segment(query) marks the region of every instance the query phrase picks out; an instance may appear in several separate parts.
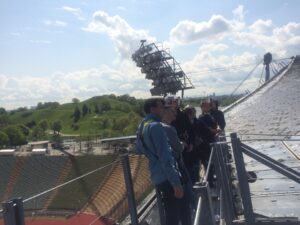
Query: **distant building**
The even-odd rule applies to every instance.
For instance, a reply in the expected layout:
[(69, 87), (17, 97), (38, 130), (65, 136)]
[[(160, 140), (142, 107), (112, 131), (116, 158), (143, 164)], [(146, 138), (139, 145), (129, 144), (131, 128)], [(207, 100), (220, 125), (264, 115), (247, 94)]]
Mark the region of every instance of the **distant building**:
[(31, 151), (34, 149), (44, 149), (48, 150), (48, 146), (50, 142), (49, 140), (44, 140), (46, 141), (42, 141), (30, 142), (28, 144)]
[(1, 149), (0, 151), (0, 155), (14, 155), (16, 150), (14, 149)]

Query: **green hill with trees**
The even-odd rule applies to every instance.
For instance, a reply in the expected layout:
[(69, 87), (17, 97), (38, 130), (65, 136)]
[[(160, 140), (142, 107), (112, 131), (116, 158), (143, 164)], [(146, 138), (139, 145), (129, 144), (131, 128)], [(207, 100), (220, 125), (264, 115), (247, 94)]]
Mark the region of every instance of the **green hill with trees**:
[[(7, 147), (12, 147), (25, 144), (29, 141), (36, 141), (40, 140), (51, 139), (58, 143), (59, 137), (66, 135), (78, 135), (82, 137), (92, 136), (96, 136), (101, 138), (131, 135), (135, 133), (137, 127), (143, 116), (143, 104), (144, 100), (135, 98), (127, 95), (116, 96), (112, 94), (110, 95), (97, 96), (81, 102), (77, 98), (72, 99), (72, 103), (62, 104), (55, 102), (38, 103), (36, 107), (29, 109), (25, 107), (21, 107), (15, 110), (7, 111), (3, 108), (0, 108), (0, 148)], [(229, 96), (210, 96), (219, 100), (221, 106), (227, 106), (238, 99), (243, 95)], [(190, 104), (196, 106), (204, 99), (200, 97), (186, 98), (182, 105)]]
[(36, 107), (30, 109), (23, 107), (8, 112), (4, 108), (0, 108), (0, 147), (7, 146), (14, 146), (23, 144), (29, 141), (43, 140), (53, 136), (53, 134), (70, 135), (96, 135), (102, 138), (134, 134), (139, 123), (143, 115), (143, 100), (136, 99), (127, 95), (118, 96), (112, 95), (105, 95), (91, 98), (81, 102), (77, 98), (72, 99), (72, 103), (62, 104), (55, 102), (38, 103)]

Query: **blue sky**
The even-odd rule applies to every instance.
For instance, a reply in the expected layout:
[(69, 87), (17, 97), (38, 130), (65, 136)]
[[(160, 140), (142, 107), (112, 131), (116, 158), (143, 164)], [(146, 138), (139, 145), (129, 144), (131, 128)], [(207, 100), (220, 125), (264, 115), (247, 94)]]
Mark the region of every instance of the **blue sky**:
[[(151, 86), (131, 60), (131, 54), (140, 46), (139, 39), (145, 39), (160, 43), (169, 48), (171, 53), (191, 79), (196, 88), (185, 92), (186, 96), (196, 96), (213, 93), (220, 94), (230, 93), (261, 59), (266, 52), (271, 52), (274, 58), (290, 57), (300, 53), (300, 40), (299, 1), (285, 0), (219, 1), (221, 0), (203, 1), (182, 0), (174, 1), (159, 0), (155, 1), (147, 0), (109, 0), (105, 1), (91, 0), (66, 1), (62, 0), (0, 0), (0, 106), (9, 109), (24, 106), (35, 106), (38, 102), (57, 101), (61, 103), (68, 102), (75, 97), (83, 100), (97, 95), (108, 94), (128, 94), (138, 97), (148, 97)], [(214, 68), (226, 67), (249, 64), (251, 65), (234, 71), (204, 73)], [(260, 71), (246, 83), (246, 88), (254, 88), (259, 78)]]

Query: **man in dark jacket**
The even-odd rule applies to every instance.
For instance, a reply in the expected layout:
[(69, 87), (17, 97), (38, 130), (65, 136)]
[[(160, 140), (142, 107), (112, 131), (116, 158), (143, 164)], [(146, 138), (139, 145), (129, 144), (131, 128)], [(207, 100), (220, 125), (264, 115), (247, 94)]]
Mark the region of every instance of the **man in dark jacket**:
[(213, 118), (214, 118), (218, 125), (221, 130), (224, 131), (226, 124), (224, 116), (224, 113), (218, 109), (219, 105), (218, 101), (217, 100), (213, 100), (211, 103), (211, 111), (210, 113)]

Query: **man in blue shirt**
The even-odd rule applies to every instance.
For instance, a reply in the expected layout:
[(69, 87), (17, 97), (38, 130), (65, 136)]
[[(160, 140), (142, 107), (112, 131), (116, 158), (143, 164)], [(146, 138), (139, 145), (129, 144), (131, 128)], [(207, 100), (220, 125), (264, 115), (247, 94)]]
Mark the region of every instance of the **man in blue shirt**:
[[(168, 143), (168, 140), (161, 124), (161, 119), (165, 111), (164, 108), (164, 99), (158, 97), (156, 98), (151, 98), (146, 100), (144, 104), (144, 109), (146, 116), (140, 124), (137, 133), (137, 151), (146, 155), (149, 161), (149, 168), (152, 181), (161, 194), (166, 218), (166, 225), (178, 225), (180, 218), (180, 205), (182, 204), (184, 193), (181, 181), (181, 176), (175, 160), (172, 154), (172, 149)], [(184, 221), (180, 221), (184, 224)]]

